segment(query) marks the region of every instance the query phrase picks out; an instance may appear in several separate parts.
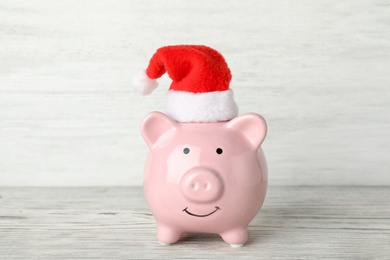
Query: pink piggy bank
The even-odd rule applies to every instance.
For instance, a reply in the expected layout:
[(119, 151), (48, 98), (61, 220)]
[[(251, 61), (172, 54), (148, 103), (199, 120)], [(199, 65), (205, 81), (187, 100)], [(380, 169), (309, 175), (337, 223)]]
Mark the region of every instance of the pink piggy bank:
[(195, 232), (216, 233), (220, 235), (224, 241), (234, 247), (241, 246), (248, 240), (248, 225), (260, 209), (265, 198), (267, 186), (267, 165), (264, 155), (260, 146), (266, 136), (267, 128), (265, 120), (259, 115), (250, 113), (238, 116), (229, 121), (210, 123), (179, 123), (162, 113), (158, 112), (152, 112), (145, 117), (141, 128), (142, 134), (150, 150), (146, 163), (144, 179), (144, 192), (149, 205), (157, 223), (157, 239), (162, 244), (169, 244), (177, 242), (183, 232)]

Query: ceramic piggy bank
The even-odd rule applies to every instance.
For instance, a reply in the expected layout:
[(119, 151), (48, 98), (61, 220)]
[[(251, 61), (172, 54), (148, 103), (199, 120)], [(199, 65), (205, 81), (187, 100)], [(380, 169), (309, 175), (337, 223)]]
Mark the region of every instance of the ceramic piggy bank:
[(163, 244), (170, 244), (176, 242), (183, 232), (204, 232), (220, 234), (224, 241), (233, 246), (241, 246), (247, 241), (248, 235), (247, 229), (249, 223), (254, 217), (262, 206), (265, 197), (267, 186), (267, 165), (260, 146), (266, 135), (266, 124), (263, 118), (256, 114), (245, 114), (237, 117), (227, 122), (207, 123), (178, 123), (161, 113), (152, 111), (144, 120), (142, 126), (142, 134), (150, 149), (145, 168), (144, 183), (144, 190), (148, 203), (157, 222), (157, 240)]
[(260, 147), (266, 135), (267, 128), (264, 119), (255, 113), (250, 113), (238, 116), (238, 108), (233, 97), (233, 92), (229, 86), (232, 76), (226, 62), (221, 54), (212, 48), (201, 45), (178, 45), (162, 47), (153, 55), (146, 70), (132, 79), (136, 90), (145, 95), (151, 93), (157, 86), (156, 79), (167, 73), (172, 80), (167, 97), (167, 108), (166, 115), (159, 112), (152, 112), (144, 120), (141, 128), (142, 134), (150, 149), (145, 168), (144, 183), (144, 193), (157, 223), (157, 239), (162, 244), (170, 244), (176, 242), (183, 232), (196, 232), (217, 233), (231, 246), (242, 246), (248, 239), (248, 224), (255, 216), (263, 204), (267, 186), (267, 163)]

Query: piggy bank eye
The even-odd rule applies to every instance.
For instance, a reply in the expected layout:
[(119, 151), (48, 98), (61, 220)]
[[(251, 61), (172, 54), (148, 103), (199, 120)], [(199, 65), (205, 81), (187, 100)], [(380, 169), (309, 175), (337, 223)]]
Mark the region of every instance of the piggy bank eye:
[(191, 150), (187, 147), (183, 149), (183, 153), (186, 154), (188, 154), (190, 151)]
[(222, 154), (223, 152), (224, 151), (220, 148), (217, 148), (216, 151), (217, 154)]

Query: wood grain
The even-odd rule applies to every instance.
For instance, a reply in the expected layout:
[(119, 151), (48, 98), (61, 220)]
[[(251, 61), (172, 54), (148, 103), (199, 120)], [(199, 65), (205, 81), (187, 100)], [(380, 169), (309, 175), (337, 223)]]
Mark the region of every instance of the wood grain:
[(0, 259), (79, 259), (83, 258), (102, 259), (292, 259), (390, 259), (390, 189), (386, 187), (347, 187), (270, 186), (265, 205), (250, 225), (250, 234), (248, 243), (243, 248), (232, 248), (223, 242), (219, 236), (214, 234), (184, 234), (177, 244), (169, 246), (162, 246), (157, 243), (155, 236), (155, 222), (144, 199), (141, 187), (119, 188), (111, 187), (87, 188), (0, 188)]
[(161, 79), (159, 87), (151, 96), (143, 97), (133, 94), (130, 79), (132, 74), (145, 66), (157, 48), (170, 44), (205, 44), (214, 47), (224, 55), (233, 73), (232, 88), (241, 113), (256, 112), (265, 116), (269, 126), (269, 133), (263, 146), (269, 163), (271, 183), (281, 185), (390, 185), (390, 72), (390, 5), (388, 0), (365, 1), (311, 0), (284, 1), (254, 0), (245, 1), (225, 0), (212, 1), (108, 0), (85, 1), (73, 0), (23, 0), (11, 1), (5, 0), (0, 2), (0, 186), (67, 186), (142, 185), (143, 164), (147, 150), (139, 131), (141, 120), (148, 113), (155, 110), (165, 111), (165, 97), (170, 81), (167, 76)]

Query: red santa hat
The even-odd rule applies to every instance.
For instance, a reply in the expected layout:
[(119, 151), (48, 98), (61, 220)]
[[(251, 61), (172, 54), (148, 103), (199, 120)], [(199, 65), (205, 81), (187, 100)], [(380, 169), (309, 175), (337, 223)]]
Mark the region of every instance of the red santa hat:
[(238, 109), (233, 97), (233, 91), (228, 87), (231, 80), (231, 73), (226, 62), (221, 54), (215, 50), (209, 47), (201, 45), (179, 45), (177, 46), (166, 46), (158, 49), (151, 59), (148, 67), (133, 78), (133, 83), (137, 91), (144, 95), (150, 94), (158, 85), (156, 79), (161, 77), (166, 72), (172, 80), (167, 97), (167, 115), (179, 122), (211, 122), (226, 121), (236, 117), (238, 113)]

